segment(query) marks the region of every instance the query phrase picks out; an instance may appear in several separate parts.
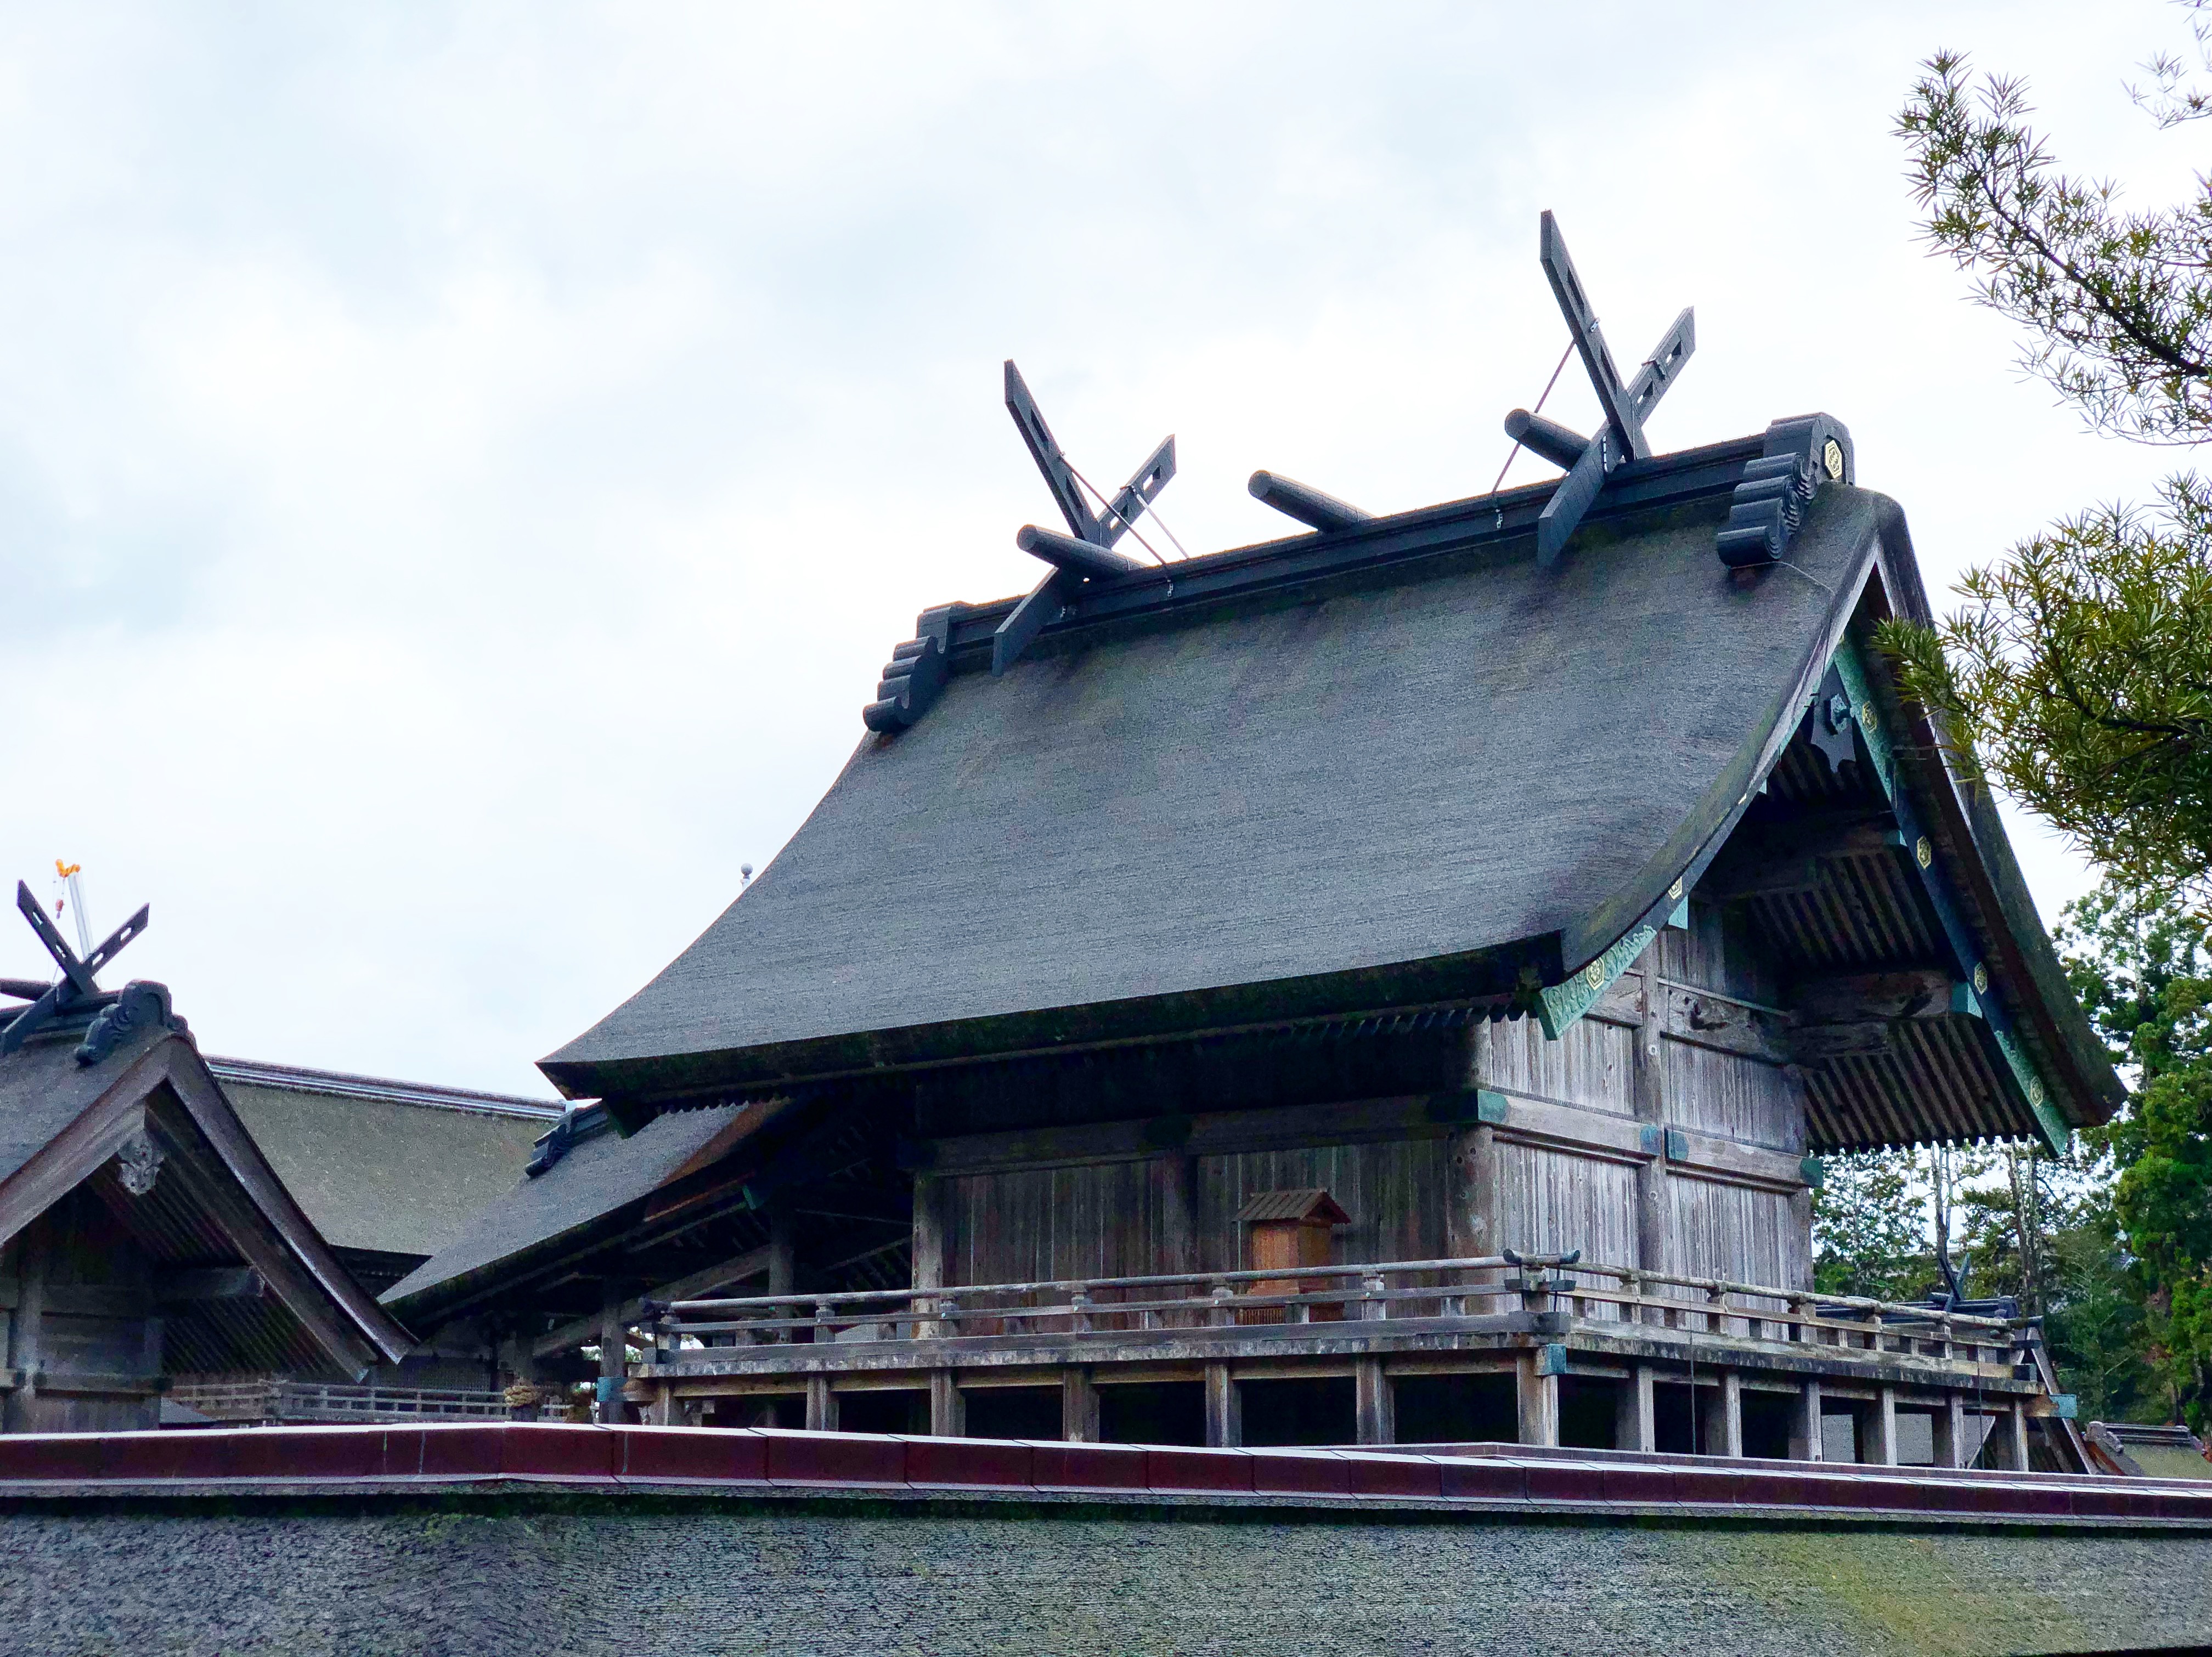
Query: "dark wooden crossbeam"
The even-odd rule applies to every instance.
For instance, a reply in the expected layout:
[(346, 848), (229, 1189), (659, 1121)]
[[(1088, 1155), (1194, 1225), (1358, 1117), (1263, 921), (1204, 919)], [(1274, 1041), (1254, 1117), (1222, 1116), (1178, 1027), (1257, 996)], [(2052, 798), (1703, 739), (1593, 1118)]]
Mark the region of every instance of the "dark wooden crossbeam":
[(1345, 529), (1372, 519), (1372, 514), (1316, 489), (1263, 470), (1253, 472), (1248, 483), (1249, 491), (1255, 499), (1315, 529), (1326, 532)]

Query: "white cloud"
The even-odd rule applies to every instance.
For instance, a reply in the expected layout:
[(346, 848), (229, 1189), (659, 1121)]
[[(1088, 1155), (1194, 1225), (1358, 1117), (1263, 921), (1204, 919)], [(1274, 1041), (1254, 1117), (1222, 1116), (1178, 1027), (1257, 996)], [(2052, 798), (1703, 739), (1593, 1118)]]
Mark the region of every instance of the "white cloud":
[[(1535, 210), (1557, 207), (1622, 348), (1639, 351), (1685, 302), (1698, 305), (1701, 351), (1654, 433), (1686, 446), (1820, 406), (1851, 423), (1865, 480), (1905, 503), (1933, 586), (2063, 510), (2145, 489), (2168, 458), (2091, 440), (2013, 372), (2010, 333), (1915, 247), (1890, 119), (1919, 56), (1949, 43), (2032, 76), (2065, 153), (2155, 199), (2187, 181), (2191, 135), (2153, 135), (2118, 91), (2133, 63), (2179, 34), (2169, 8), (2132, 0), (2085, 32), (2073, 6), (1584, 9), (1571, 29), (1526, 7), (474, 8), (218, 14), (124, 6), (0, 14), (0, 576), (15, 623), (1, 667), (16, 780), (0, 804), (0, 873), (82, 860), (97, 920), (151, 899), (156, 922), (129, 967), (167, 979), (214, 1051), (511, 1088), (538, 1086), (528, 1062), (590, 1023), (687, 942), (794, 828), (851, 748), (878, 665), (924, 604), (1027, 585), (1010, 535), (1046, 502), (997, 403), (998, 361), (1017, 355), (1079, 461), (1117, 477), (1174, 429), (1184, 470), (1162, 505), (1194, 551), (1279, 533), (1243, 480), (1268, 464), (1381, 509), (1480, 492), (1506, 453), (1498, 419), (1540, 388), (1562, 342), (1533, 253)], [(2079, 878), (2061, 853), (2026, 845), (2046, 904)], [(1571, 367), (1556, 411), (1589, 417)]]

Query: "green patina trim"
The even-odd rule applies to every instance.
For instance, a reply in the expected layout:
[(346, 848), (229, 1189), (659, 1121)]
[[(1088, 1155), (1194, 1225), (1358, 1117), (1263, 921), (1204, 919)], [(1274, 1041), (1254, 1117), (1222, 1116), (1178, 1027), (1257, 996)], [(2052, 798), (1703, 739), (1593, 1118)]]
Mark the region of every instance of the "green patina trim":
[(1506, 1119), (1509, 1103), (1504, 1095), (1488, 1089), (1476, 1089), (1451, 1091), (1431, 1096), (1425, 1112), (1430, 1120), (1442, 1124), (1463, 1125), (1470, 1123), (1502, 1124)]
[[(2051, 1102), (2046, 1083), (2020, 1047), (2005, 1019), (1983, 1003), (1988, 989), (1987, 966), (1977, 961), (1971, 969), (1975, 981), (1953, 987), (1952, 1011), (1980, 1019), (1993, 1036), (2046, 1143), (2055, 1155), (2063, 1155), (2071, 1136), (2071, 1126)], [(1857, 646), (1848, 636), (1840, 641), (1832, 659), (1851, 701), (1878, 778), (1899, 814), (1901, 826), (1911, 818), (1899, 796), (1896, 754), (1874, 703), (1867, 664)], [(1929, 840), (1908, 827), (1904, 831), (1915, 841), (1907, 850), (1921, 867), (1942, 925), (1963, 959), (1972, 959), (1975, 945), (1931, 869)]]
[(1890, 737), (1873, 700), (1870, 677), (1856, 645), (1848, 636), (1840, 640), (1832, 659), (1841, 678), (1885, 794), (1893, 799), (1897, 792), (1897, 763)]
[(2012, 1033), (1993, 1020), (1984, 1020), (1984, 1026), (1990, 1031), (2042, 1132), (2045, 1144), (2055, 1156), (2063, 1156), (2070, 1141), (2072, 1128), (2050, 1100), (2046, 1086), (2035, 1068), (2021, 1051)]
[(1808, 1155), (1801, 1161), (1800, 1172), (1807, 1186), (1814, 1189), (1820, 1189), (1825, 1186), (1825, 1164), (1820, 1157)]
[(1564, 1344), (1553, 1343), (1538, 1348), (1535, 1372), (1540, 1377), (1567, 1375), (1569, 1367), (1567, 1349)]
[(1537, 992), (1537, 1016), (1547, 1038), (1554, 1040), (1598, 1002), (1608, 986), (1632, 966), (1657, 935), (1655, 928), (1647, 924), (1637, 926), (1597, 958), (1562, 984), (1542, 988)]

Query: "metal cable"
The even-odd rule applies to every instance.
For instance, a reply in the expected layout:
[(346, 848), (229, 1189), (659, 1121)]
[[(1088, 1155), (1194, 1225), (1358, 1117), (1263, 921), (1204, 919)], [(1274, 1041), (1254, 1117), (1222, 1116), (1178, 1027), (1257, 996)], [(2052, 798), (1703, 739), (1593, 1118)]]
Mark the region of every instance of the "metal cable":
[[(1574, 349), (1574, 343), (1571, 338), (1531, 413), (1539, 415)], [(1522, 447), (1522, 441), (1516, 440), (1489, 493), (1493, 495), (1497, 493), (1512, 462)]]
[(1108, 498), (1063, 456), (1062, 459), (1070, 472), (1100, 503), (1104, 511), (1121, 521), (1125, 530), (1152, 556), (1157, 563), (1164, 567), (1167, 561), (1138, 531), (1133, 520), (1115, 508)]

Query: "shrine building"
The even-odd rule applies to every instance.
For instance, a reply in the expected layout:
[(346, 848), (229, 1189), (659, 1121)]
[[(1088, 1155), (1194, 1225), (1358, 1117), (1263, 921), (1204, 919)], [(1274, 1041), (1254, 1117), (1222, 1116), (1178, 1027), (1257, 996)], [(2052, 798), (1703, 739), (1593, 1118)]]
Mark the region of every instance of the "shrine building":
[(418, 1332), (465, 1318), (494, 1330), (515, 1374), (599, 1372), (604, 1397), (656, 1422), (1212, 1445), (1516, 1442), (1719, 1454), (2087, 1469), (2035, 1325), (1967, 1288), (1905, 1307), (1814, 1294), (1810, 1223), (1824, 1156), (1855, 1150), (2034, 1139), (2057, 1151), (2125, 1096), (2062, 974), (1990, 799), (1897, 687), (1874, 637), (1883, 619), (1930, 615), (1902, 507), (1860, 481), (1848, 428), (1824, 413), (1673, 452), (1653, 452), (1644, 424), (1695, 347), (1688, 312), (1624, 384), (1547, 215), (1542, 259), (1606, 417), (1590, 437), (1516, 410), (1506, 429), (1565, 476), (1409, 511), (1372, 513), (1266, 471), (1250, 487), (1302, 532), (1187, 559), (1141, 533), (1176, 463), (1170, 438), (1111, 500), (1087, 492), (1010, 362), (1006, 402), (1067, 526), (1020, 531), (1042, 577), (1026, 597), (930, 607), (890, 656), (845, 770), (774, 863), (660, 975), (542, 1065), (579, 1107), (542, 1143), (530, 1177), (386, 1295)]

